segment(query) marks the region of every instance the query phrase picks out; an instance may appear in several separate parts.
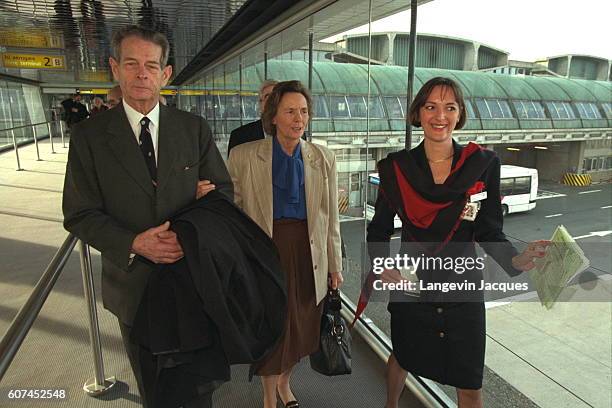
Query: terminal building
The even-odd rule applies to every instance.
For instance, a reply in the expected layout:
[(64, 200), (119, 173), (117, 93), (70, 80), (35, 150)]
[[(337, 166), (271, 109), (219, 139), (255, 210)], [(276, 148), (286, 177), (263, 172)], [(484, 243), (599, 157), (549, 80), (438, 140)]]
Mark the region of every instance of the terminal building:
[[(0, 331), (6, 332), (0, 347), (0, 391), (21, 388), (59, 388), (67, 390), (64, 407), (138, 407), (141, 402), (114, 317), (98, 303), (99, 326), (87, 319), (95, 312), (83, 302), (81, 272), (88, 269), (87, 258), (69, 257), (76, 240), (62, 228), (61, 193), (70, 136), (60, 102), (77, 93), (89, 109), (95, 96), (104, 98), (115, 83), (108, 63), (112, 31), (134, 23), (164, 32), (170, 41), (173, 76), (162, 92), (170, 106), (206, 118), (223, 158), (233, 129), (259, 119), (258, 90), (264, 80), (301, 80), (314, 96), (308, 138), (333, 150), (337, 161), (339, 206), (342, 222), (342, 237), (346, 244), (343, 306), (348, 319), (360, 295), (367, 203), (372, 201), (368, 182), (379, 160), (396, 151), (417, 146), (423, 139), (422, 128), (407, 128), (408, 84), (412, 79), (412, 96), (432, 77), (443, 76), (456, 80), (464, 90), (468, 120), (463, 129), (452, 132), (457, 143), (474, 142), (497, 153), (503, 164), (537, 169), (541, 185), (560, 189), (544, 198), (607, 192), (612, 181), (612, 60), (605, 57), (574, 54), (551, 56), (535, 61), (512, 60), (512, 51), (469, 39), (419, 32), (414, 43), (408, 30), (345, 35), (334, 43), (327, 39), (359, 26), (410, 9), (411, 3), (419, 9), (440, 0), (223, 0), (75, 1), (18, 0), (0, 3), (0, 217), (6, 230), (0, 234), (0, 256), (6, 266), (0, 269)], [(490, 324), (485, 371), (485, 407), (610, 407), (610, 302), (565, 303), (553, 311), (538, 310), (537, 294), (531, 293), (534, 302), (516, 305), (512, 298), (486, 304)], [(307, 408), (367, 408), (384, 406), (384, 361), (390, 354), (390, 324), (385, 302), (372, 303), (353, 332), (353, 376), (323, 377), (311, 371), (306, 360), (299, 365), (294, 388)], [(457, 397), (450, 387), (410, 374), (401, 407), (457, 407)], [(237, 367), (233, 382), (224, 385), (215, 396), (219, 408), (262, 406), (259, 381), (248, 382), (248, 368)], [(511, 239), (521, 245), (534, 239), (531, 233), (542, 219), (572, 213), (573, 204), (526, 222), (517, 213), (505, 218), (512, 228), (526, 227)], [(588, 228), (580, 238), (605, 237), (610, 231), (610, 217), (588, 210), (568, 221), (580, 225), (602, 224)], [(593, 275), (609, 275), (609, 241), (594, 243)], [(93, 251), (93, 276), (90, 291), (100, 296), (100, 255)], [(0, 406), (20, 406), (2, 394)], [(609, 211), (610, 205), (596, 201), (598, 210)], [(84, 394), (82, 383), (87, 380), (90, 389)], [(102, 372), (97, 348), (104, 356)], [(504, 19), (501, 11), (490, 18)], [(594, 333), (587, 341), (579, 336)]]
[[(466, 91), (469, 120), (464, 129), (455, 133), (460, 143), (473, 141), (496, 151), (504, 163), (536, 168), (542, 180), (562, 180), (566, 174), (588, 173), (594, 182), (612, 179), (612, 118), (610, 60), (581, 56), (560, 56), (533, 63), (522, 63), (508, 59), (509, 52), (469, 40), (429, 34), (419, 34), (416, 48), (414, 92), (432, 76), (449, 76), (459, 81)], [(350, 35), (334, 44), (318, 42), (313, 45), (313, 59), (310, 71), (308, 47), (301, 46), (288, 52), (281, 50), (264, 52), (265, 61), (250, 61), (243, 57), (242, 63), (226, 64), (197, 74), (185, 81), (180, 74), (177, 84), (166, 91), (172, 102), (181, 109), (201, 115), (210, 122), (221, 151), (225, 152), (230, 132), (241, 125), (258, 119), (257, 92), (260, 83), (266, 79), (286, 80), (296, 79), (309, 84), (314, 98), (314, 110), (310, 128), (313, 140), (335, 150), (339, 165), (339, 186), (349, 202), (350, 213), (357, 214), (365, 199), (365, 184), (369, 173), (375, 171), (375, 162), (404, 147), (406, 128), (407, 52), (410, 34), (388, 32), (372, 34), (372, 54), (367, 57), (368, 35)], [(4, 68), (7, 73), (18, 71), (36, 77), (36, 84), (41, 84), (41, 106), (31, 106), (35, 110), (46, 111), (47, 116), (62, 98), (78, 89), (83, 93), (104, 93), (110, 82), (79, 82), (79, 78), (109, 78), (110, 73), (95, 66), (86, 71), (63, 69), (51, 76), (47, 71)], [(14, 114), (13, 125), (26, 125), (29, 121)], [(413, 146), (419, 143), (422, 132), (414, 128)], [(15, 94), (20, 112), (26, 101)], [(67, 52), (57, 57), (62, 62), (71, 58)], [(174, 53), (184, 53), (185, 40)], [(50, 42), (61, 43), (60, 39), (51, 37)], [(6, 131), (1, 137), (9, 141)], [(177, 69), (183, 64), (179, 57)], [(75, 81), (83, 86), (74, 86)]]

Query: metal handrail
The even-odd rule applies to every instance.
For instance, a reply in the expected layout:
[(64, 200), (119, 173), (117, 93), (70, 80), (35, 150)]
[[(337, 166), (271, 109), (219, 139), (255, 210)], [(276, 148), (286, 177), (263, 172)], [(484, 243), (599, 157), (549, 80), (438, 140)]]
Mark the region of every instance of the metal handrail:
[(59, 125), (61, 140), (63, 147), (66, 148), (63, 123), (59, 118), (55, 120), (42, 122), (34, 124), (21, 125), (10, 128), (0, 129), (0, 131), (6, 131), (11, 133), (13, 146), (16, 155), (17, 167), (17, 172), (22, 170), (20, 163), (19, 152), (18, 150), (19, 146), (16, 140), (15, 130), (31, 127), (34, 135), (33, 140), (35, 145), (37, 157), (37, 161), (41, 161), (38, 143), (37, 126), (46, 125), (48, 130), (52, 154), (56, 154), (54, 147), (53, 140), (53, 136), (51, 128), (51, 124), (57, 122)]
[[(48, 265), (29, 297), (16, 316), (0, 341), (0, 383), (40, 312), (69, 258), (78, 240), (74, 235), (69, 234)], [(83, 276), (85, 299), (88, 307), (89, 327), (90, 337), (94, 359), (94, 379), (86, 382), (83, 388), (89, 395), (98, 395), (110, 389), (116, 382), (115, 377), (105, 378), (104, 373), (96, 304), (90, 253), (88, 245), (80, 241), (80, 250), (81, 268)]]
[(0, 129), (0, 131), (7, 131), (16, 130), (21, 128), (25, 128), (33, 126), (45, 125), (48, 123), (52, 123), (58, 120), (50, 120), (52, 121), (38, 122), (40, 123), (22, 125), (9, 128)]

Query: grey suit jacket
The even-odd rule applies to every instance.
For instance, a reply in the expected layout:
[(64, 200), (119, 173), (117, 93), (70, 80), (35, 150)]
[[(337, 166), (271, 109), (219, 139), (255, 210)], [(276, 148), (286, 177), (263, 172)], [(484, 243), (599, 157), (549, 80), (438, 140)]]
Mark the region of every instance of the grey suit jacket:
[(63, 194), (64, 227), (102, 253), (102, 294), (104, 305), (124, 323), (131, 325), (153, 265), (138, 258), (129, 263), (132, 242), (138, 233), (163, 223), (177, 211), (195, 201), (197, 181), (208, 178), (216, 185), (216, 189), (233, 199), (233, 189), (230, 177), (211, 135), (211, 131), (205, 120), (197, 116), (165, 106), (160, 106), (158, 150), (158, 187), (153, 186), (145, 162), (122, 105), (78, 124), (72, 130)]
[[(307, 218), (317, 304), (326, 296), (328, 285), (328, 273), (342, 272), (342, 262), (337, 189), (336, 159), (333, 152), (322, 146), (302, 140), (300, 140), (304, 168)], [(235, 202), (271, 237), (273, 236), (273, 226), (272, 137), (240, 145), (231, 150), (228, 166), (234, 185)]]

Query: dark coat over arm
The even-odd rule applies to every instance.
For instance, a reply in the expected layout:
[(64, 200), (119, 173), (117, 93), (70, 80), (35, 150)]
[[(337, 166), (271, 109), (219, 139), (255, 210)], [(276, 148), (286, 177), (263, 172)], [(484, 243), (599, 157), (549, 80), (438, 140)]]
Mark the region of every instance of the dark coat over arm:
[[(150, 392), (159, 396), (156, 400), (165, 402), (162, 407), (175, 406), (196, 396), (198, 388), (211, 381), (225, 381), (229, 379), (229, 364), (245, 364), (260, 361), (276, 344), (283, 332), (285, 324), (287, 298), (285, 281), (276, 247), (273, 242), (257, 224), (220, 193), (213, 191), (173, 217), (173, 227), (184, 249), (185, 257), (174, 264), (155, 266), (136, 316), (131, 334), (132, 342), (140, 345), (139, 354), (144, 363), (154, 361), (154, 372), (158, 373)], [(168, 382), (165, 371), (172, 371), (179, 384)]]

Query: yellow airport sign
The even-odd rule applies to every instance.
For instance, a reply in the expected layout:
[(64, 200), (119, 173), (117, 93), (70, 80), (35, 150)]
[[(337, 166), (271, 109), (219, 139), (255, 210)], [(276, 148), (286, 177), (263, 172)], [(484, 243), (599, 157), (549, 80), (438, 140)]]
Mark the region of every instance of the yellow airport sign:
[[(101, 95), (108, 94), (109, 90), (111, 89), (103, 88), (79, 88), (79, 90), (78, 90), (80, 94), (86, 94)], [(161, 95), (176, 95), (178, 91), (171, 89), (162, 89), (160, 92)]]
[(189, 96), (194, 96), (205, 95), (205, 91), (203, 90), (194, 90), (189, 89), (185, 90), (181, 90), (179, 91), (180, 95)]
[(78, 88), (77, 90), (79, 94), (83, 94), (102, 95), (106, 95), (110, 90), (111, 89), (101, 88)]
[(237, 95), (248, 96), (258, 96), (257, 92), (252, 92), (246, 91), (240, 92), (236, 90), (204, 90), (186, 89), (182, 89), (177, 92), (181, 95), (190, 96), (212, 95), (227, 96)]
[(55, 55), (27, 54), (5, 53), (2, 56), (3, 64), (5, 68), (39, 69), (65, 69), (65, 61), (64, 56)]
[(40, 48), (61, 48), (62, 45), (60, 36), (47, 33), (34, 32), (30, 32), (22, 30), (0, 29), (0, 45), (7, 47), (17, 47)]

